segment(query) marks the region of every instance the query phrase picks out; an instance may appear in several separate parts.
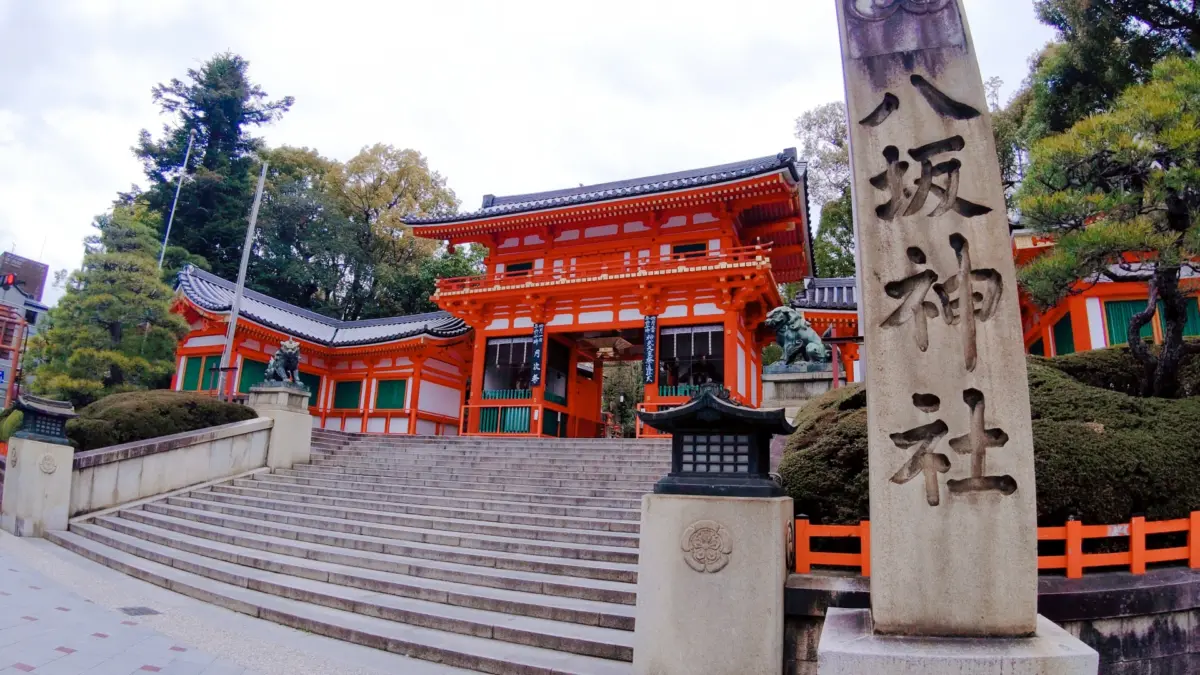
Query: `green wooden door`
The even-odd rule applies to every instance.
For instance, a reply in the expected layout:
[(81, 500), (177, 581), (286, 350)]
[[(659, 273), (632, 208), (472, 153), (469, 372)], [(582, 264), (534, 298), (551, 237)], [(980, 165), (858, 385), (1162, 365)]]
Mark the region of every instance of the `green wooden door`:
[(321, 383), (321, 376), (309, 373), (299, 372), (298, 375), (300, 381), (308, 388), (310, 393), (309, 406), (317, 406)]
[(1042, 339), (1038, 339), (1030, 345), (1029, 349), (1029, 353), (1033, 355), (1045, 356), (1045, 351), (1044, 344)]
[(203, 357), (195, 356), (190, 356), (185, 359), (183, 378), (182, 390), (187, 391), (197, 391), (199, 387), (202, 370)]
[[(1147, 304), (1145, 300), (1133, 300), (1129, 301), (1110, 301), (1104, 303), (1104, 308), (1110, 345), (1119, 345), (1127, 343), (1128, 325), (1133, 316), (1145, 309)], [(1153, 323), (1149, 322), (1141, 328), (1140, 334), (1143, 339), (1153, 338)]]
[[(1184, 337), (1195, 336), (1200, 336), (1200, 306), (1196, 298), (1187, 298), (1186, 317), (1183, 333)], [(1166, 330), (1165, 319), (1163, 315), (1163, 304), (1160, 300), (1158, 304), (1158, 313), (1160, 329), (1165, 334)]]
[(249, 393), (251, 387), (262, 383), (264, 379), (267, 363), (245, 359), (242, 363), (238, 391), (241, 393)]
[(1053, 329), (1054, 346), (1056, 355), (1064, 355), (1076, 352), (1073, 332), (1073, 328), (1069, 311), (1065, 316), (1056, 323)]
[(406, 387), (407, 383), (406, 378), (396, 380), (382, 380), (378, 382), (375, 404), (375, 408), (379, 410), (401, 410), (405, 408)]
[(362, 380), (356, 380), (354, 381), (341, 381), (336, 384), (334, 396), (334, 408), (339, 409), (359, 409), (361, 400)]

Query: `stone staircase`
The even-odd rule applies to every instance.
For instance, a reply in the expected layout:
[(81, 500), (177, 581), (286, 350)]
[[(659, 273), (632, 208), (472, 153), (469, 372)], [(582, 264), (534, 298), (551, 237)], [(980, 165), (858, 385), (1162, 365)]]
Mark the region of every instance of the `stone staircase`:
[(663, 441), (365, 436), (314, 430), (312, 463), (231, 481), (77, 522), (50, 539), (78, 554), (157, 585), (274, 622), (426, 660), (491, 673), (627, 673), (631, 671), (640, 499), (669, 468), (669, 445)]

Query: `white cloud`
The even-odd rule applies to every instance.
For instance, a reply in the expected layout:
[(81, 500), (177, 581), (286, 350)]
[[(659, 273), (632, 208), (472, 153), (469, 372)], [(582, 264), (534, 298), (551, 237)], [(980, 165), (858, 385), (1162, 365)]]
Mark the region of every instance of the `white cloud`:
[[(294, 95), (297, 103), (283, 121), (263, 131), (268, 143), (313, 146), (328, 156), (346, 160), (364, 146), (378, 142), (419, 149), (472, 210), (484, 193), (529, 192), (719, 163), (777, 152), (794, 144), (793, 121), (806, 108), (842, 97), (839, 50), (832, 1), (777, 0), (574, 3), (525, 0), (501, 3), (447, 2), (284, 1), (87, 0), (47, 3), (0, 2), (0, 137), (0, 248), (43, 259), (53, 268), (76, 267), (91, 218), (108, 207), (116, 192), (143, 178), (129, 149), (141, 127), (157, 133), (162, 123), (148, 95), (151, 85), (183, 74), (219, 51), (231, 50), (251, 60), (251, 75), (271, 96)], [(1001, 0), (966, 0), (984, 76), (1000, 75), (1010, 93), (1025, 75), (1028, 55), (1051, 37), (1050, 30), (1036, 23), (1030, 4)]]

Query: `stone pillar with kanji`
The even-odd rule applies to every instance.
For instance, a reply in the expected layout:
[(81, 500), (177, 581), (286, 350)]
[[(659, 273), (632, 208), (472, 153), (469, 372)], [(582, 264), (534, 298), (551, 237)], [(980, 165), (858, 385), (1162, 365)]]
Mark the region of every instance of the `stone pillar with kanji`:
[[(1037, 614), (1036, 519), (1034, 463), (1026, 368), (1005, 201), (984, 92), (961, 0), (837, 0), (846, 87), (868, 402), (872, 577), (870, 614), (833, 611), (828, 619), (819, 654), (820, 673), (1026, 672), (1002, 669), (1053, 655), (1055, 666), (1029, 673), (1096, 673), (1095, 653)], [(994, 653), (971, 646), (986, 638)]]

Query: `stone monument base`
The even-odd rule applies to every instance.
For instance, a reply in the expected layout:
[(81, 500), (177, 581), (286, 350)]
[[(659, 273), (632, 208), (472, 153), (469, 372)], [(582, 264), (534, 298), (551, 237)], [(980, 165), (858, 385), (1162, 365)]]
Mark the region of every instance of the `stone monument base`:
[(74, 450), (70, 445), (47, 442), (26, 437), (15, 436), (10, 440), (2, 502), (0, 506), (0, 529), (18, 536), (42, 537), (46, 531), (67, 530)]
[(1099, 654), (1051, 621), (1039, 615), (1036, 635), (1028, 638), (931, 638), (877, 635), (873, 633), (870, 610), (830, 608), (827, 612), (817, 652), (818, 675), (1054, 675), (1097, 675)]
[(789, 534), (794, 526), (792, 500), (786, 497), (772, 498), (720, 497), (652, 494), (644, 496), (642, 504), (633, 671), (637, 675), (779, 675), (782, 671), (783, 617), (783, 589), (787, 576), (787, 551), (792, 544)]
[(312, 419), (308, 410), (309, 392), (303, 388), (285, 384), (262, 384), (250, 388), (249, 405), (262, 417), (274, 418), (268, 450), (267, 466), (272, 469), (288, 469), (297, 464), (309, 463), (311, 459), (311, 445)]

